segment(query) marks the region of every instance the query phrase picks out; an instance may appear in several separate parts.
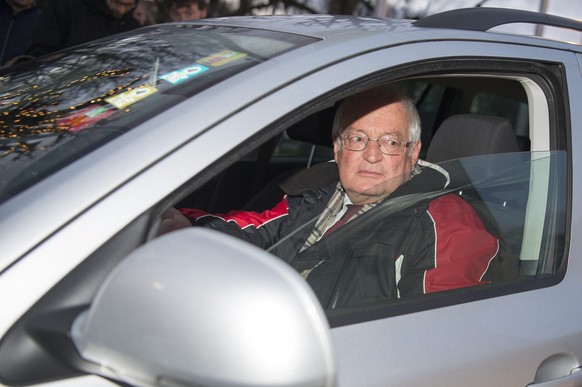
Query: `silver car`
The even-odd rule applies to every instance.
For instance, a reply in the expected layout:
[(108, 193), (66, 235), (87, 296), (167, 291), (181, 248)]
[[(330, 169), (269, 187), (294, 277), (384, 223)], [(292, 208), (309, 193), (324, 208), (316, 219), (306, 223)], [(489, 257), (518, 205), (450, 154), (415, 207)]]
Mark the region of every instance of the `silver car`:
[[(582, 72), (582, 49), (579, 45), (488, 31), (501, 24), (525, 22), (582, 30), (581, 22), (539, 14), (504, 9), (474, 8), (447, 12), (416, 21), (318, 15), (224, 18), (156, 25), (82, 45), (3, 70), (0, 82), (0, 383), (9, 386), (45, 385), (270, 386), (582, 386), (582, 242), (575, 239), (582, 231), (582, 151)], [(169, 207), (190, 207), (218, 214), (237, 209), (264, 211), (282, 199), (281, 182), (333, 159), (330, 129), (335, 107), (346, 96), (378, 85), (397, 83), (415, 98), (422, 121), (422, 157), (451, 172), (451, 185), (445, 190), (413, 194), (375, 210), (383, 217), (428, 197), (448, 193), (459, 195), (483, 210), (511, 255), (516, 271), (501, 281), (411, 297), (352, 296), (344, 284), (356, 282), (373, 287), (381, 255), (347, 262), (325, 290), (306, 281), (280, 257), (217, 231), (193, 227), (158, 236), (161, 216)], [(349, 249), (364, 225), (338, 230), (337, 250)], [(294, 243), (292, 234), (279, 243)]]

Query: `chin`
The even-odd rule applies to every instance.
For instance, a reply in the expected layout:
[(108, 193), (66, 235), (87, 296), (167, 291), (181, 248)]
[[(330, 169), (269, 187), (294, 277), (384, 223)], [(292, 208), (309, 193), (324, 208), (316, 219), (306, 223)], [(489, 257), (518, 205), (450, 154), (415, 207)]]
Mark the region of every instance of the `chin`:
[[(350, 191), (353, 193), (349, 196), (356, 198), (356, 197), (361, 201), (365, 201), (367, 205), (369, 203), (373, 203), (381, 200), (388, 195), (386, 190), (380, 190), (376, 189), (368, 189), (363, 191), (357, 190), (359, 191)], [(357, 205), (358, 203), (353, 202)]]
[(393, 187), (386, 185), (386, 182), (381, 182), (383, 183), (369, 184), (365, 185), (363, 189), (359, 189), (358, 191), (361, 195), (368, 196), (380, 197), (385, 196), (392, 191), (393, 191)]

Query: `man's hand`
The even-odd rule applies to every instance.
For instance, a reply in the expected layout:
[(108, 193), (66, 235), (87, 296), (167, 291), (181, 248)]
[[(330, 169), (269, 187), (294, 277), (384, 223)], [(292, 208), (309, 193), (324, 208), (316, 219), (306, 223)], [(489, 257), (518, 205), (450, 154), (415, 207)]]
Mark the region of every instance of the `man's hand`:
[(170, 208), (166, 210), (162, 216), (157, 235), (162, 235), (169, 232), (188, 227), (192, 227), (192, 225), (188, 218), (182, 214), (175, 208)]

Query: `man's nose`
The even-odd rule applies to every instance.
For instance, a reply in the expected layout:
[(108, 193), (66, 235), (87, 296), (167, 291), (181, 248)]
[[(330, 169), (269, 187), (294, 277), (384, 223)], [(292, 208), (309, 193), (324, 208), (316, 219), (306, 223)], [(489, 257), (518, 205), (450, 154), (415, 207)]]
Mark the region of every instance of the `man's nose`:
[(371, 163), (376, 163), (382, 160), (383, 158), (383, 154), (380, 150), (380, 145), (378, 141), (376, 140), (370, 140), (368, 144), (364, 150), (363, 151), (363, 155), (364, 159)]

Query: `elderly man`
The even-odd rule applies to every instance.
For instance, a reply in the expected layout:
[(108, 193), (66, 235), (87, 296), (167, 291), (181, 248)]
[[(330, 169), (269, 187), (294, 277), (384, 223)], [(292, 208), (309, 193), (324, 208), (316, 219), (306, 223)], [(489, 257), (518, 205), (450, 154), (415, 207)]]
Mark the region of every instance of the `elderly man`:
[(26, 54), (33, 56), (39, 56), (118, 33), (125, 32), (140, 27), (139, 23), (133, 16), (133, 11), (136, 6), (136, 0), (46, 0), (42, 13), (37, 21), (30, 45)]
[[(170, 210), (161, 224), (162, 233), (182, 226), (201, 225), (227, 232), (270, 251), (288, 262), (306, 277), (325, 306), (331, 308), (343, 305), (357, 305), (381, 300), (488, 283), (486, 275), (493, 261), (503, 260), (499, 240), (488, 231), (471, 205), (455, 194), (428, 195), (422, 200), (410, 201), (408, 194), (422, 192), (438, 192), (448, 185), (448, 174), (440, 167), (420, 160), (420, 120), (413, 102), (396, 89), (381, 87), (348, 98), (342, 102), (336, 114), (333, 128), (335, 163), (320, 164), (292, 178), (281, 186), (287, 194), (274, 209), (261, 213), (233, 211), (225, 215), (211, 215), (194, 209)], [(338, 224), (345, 224), (344, 230), (334, 231)]]

